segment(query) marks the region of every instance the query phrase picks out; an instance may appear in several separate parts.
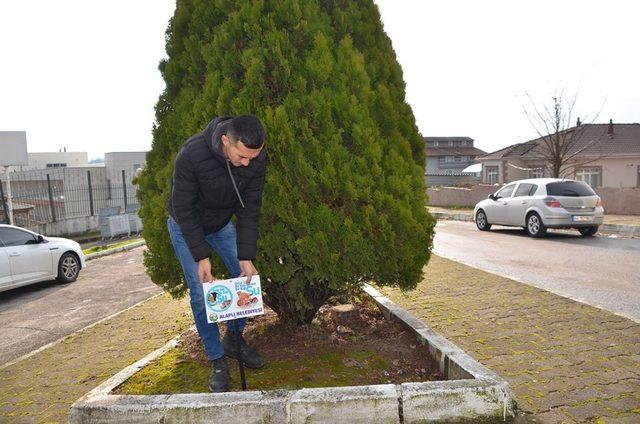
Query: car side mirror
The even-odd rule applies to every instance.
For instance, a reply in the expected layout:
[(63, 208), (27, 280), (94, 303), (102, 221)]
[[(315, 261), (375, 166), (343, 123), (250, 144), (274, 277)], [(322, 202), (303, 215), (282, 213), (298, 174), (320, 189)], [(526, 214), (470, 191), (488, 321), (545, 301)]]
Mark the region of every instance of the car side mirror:
[(37, 237), (37, 242), (40, 243), (44, 243), (45, 241), (44, 237), (42, 235), (38, 234)]
[(488, 198), (492, 200), (496, 200), (495, 195), (492, 193), (488, 195)]

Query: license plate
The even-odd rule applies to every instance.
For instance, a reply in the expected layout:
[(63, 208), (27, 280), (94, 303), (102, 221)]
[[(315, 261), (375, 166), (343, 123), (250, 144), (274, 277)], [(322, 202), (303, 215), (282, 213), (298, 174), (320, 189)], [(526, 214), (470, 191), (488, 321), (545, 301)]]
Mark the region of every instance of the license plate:
[(579, 221), (591, 221), (592, 219), (592, 217), (588, 216), (573, 216), (572, 218), (574, 222)]

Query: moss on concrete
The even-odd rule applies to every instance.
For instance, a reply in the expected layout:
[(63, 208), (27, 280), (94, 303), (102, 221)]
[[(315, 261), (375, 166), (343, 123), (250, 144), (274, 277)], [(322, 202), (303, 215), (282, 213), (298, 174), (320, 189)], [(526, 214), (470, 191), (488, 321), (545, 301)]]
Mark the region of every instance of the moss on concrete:
[(141, 236), (136, 238), (130, 239), (121, 242), (92, 247), (87, 249), (83, 249), (83, 253), (86, 255), (88, 254), (95, 253), (109, 249), (120, 247), (139, 242), (144, 240)]
[[(379, 374), (391, 365), (388, 360), (371, 351), (352, 350), (345, 352), (325, 352), (318, 355), (297, 360), (286, 360), (270, 362), (264, 368), (257, 370), (246, 369), (247, 385), (252, 390), (296, 389), (314, 387), (328, 387), (386, 383), (378, 378)], [(119, 394), (134, 394), (139, 395), (185, 393), (209, 392), (208, 385), (210, 366), (191, 359), (178, 346), (134, 375), (115, 391)], [(229, 359), (231, 374), (231, 390), (241, 390), (237, 361)], [(350, 359), (364, 365), (361, 367), (352, 367), (345, 365)]]

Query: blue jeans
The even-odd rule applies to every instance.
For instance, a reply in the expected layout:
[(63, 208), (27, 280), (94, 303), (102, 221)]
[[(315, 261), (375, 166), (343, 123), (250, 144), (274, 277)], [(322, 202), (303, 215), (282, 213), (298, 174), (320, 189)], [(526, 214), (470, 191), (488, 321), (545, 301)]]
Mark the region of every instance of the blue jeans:
[[(198, 263), (194, 261), (185, 241), (181, 230), (176, 221), (170, 216), (167, 222), (169, 232), (175, 253), (182, 267), (185, 281), (189, 288), (190, 302), (196, 327), (202, 341), (209, 360), (213, 360), (224, 356), (224, 349), (220, 341), (219, 329), (217, 323), (207, 323), (206, 312), (202, 285), (199, 280), (198, 271)], [(222, 260), (232, 277), (238, 277), (241, 273), (237, 256), (236, 231), (231, 221), (219, 231), (205, 235), (206, 241)], [(244, 329), (245, 319), (237, 319), (240, 331)], [(230, 330), (235, 331), (235, 321), (227, 321)]]

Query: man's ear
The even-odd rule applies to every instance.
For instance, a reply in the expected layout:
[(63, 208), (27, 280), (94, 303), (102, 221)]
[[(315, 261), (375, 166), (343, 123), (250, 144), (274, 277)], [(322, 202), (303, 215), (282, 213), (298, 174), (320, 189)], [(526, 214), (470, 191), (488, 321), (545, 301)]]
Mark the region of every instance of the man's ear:
[(228, 146), (229, 142), (229, 139), (227, 135), (225, 134), (224, 133), (221, 137), (221, 139), (224, 145), (227, 146)]

